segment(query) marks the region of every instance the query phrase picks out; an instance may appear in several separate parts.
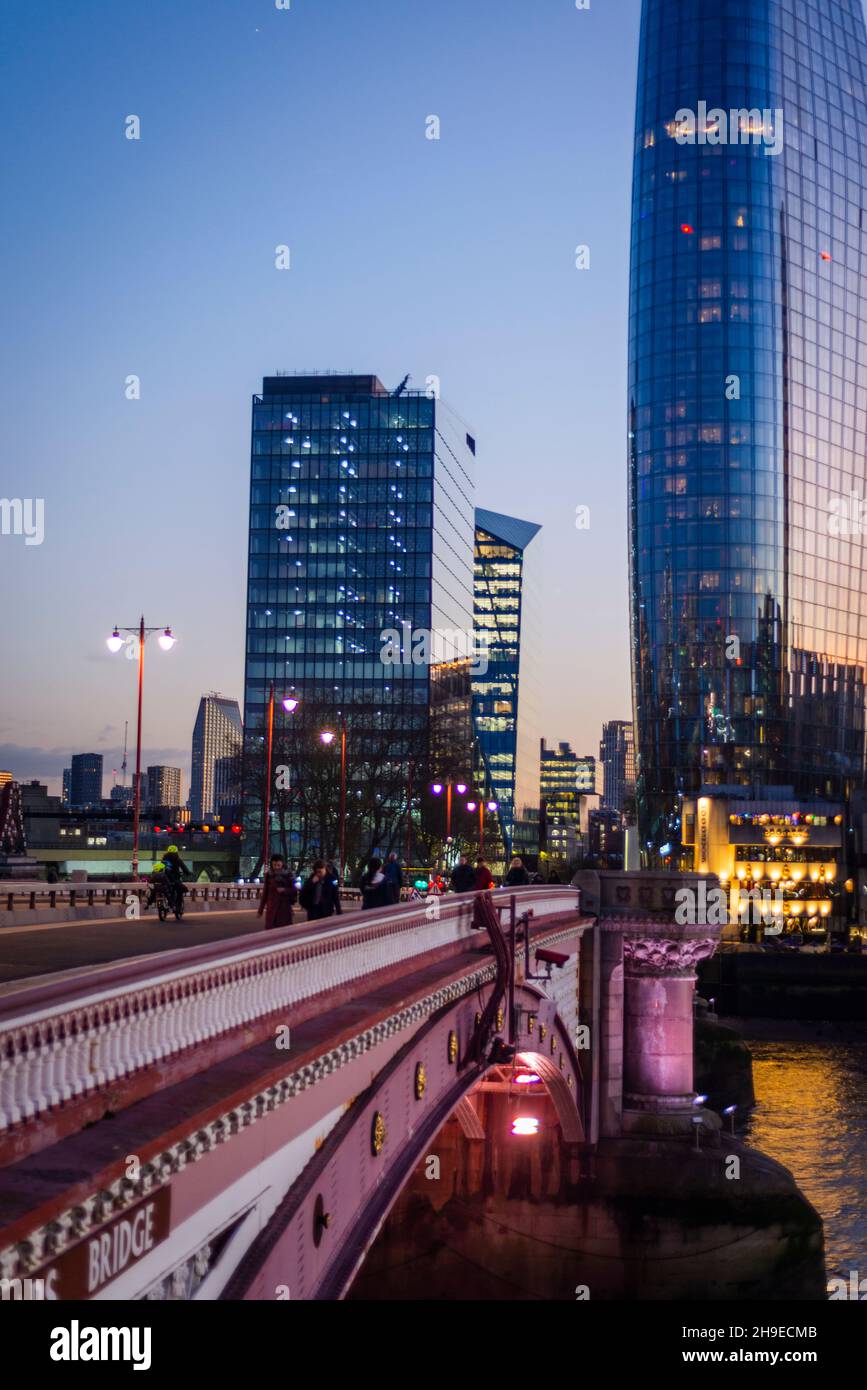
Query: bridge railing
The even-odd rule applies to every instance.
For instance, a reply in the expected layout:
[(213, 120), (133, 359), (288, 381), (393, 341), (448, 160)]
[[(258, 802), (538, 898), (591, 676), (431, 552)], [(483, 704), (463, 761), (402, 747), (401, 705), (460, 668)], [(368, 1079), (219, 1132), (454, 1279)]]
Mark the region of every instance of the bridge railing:
[[(138, 882), (99, 884), (86, 883), (57, 885), (23, 882), (0, 884), (0, 911), (51, 909), (60, 907), (109, 906), (113, 904), (122, 910), (129, 895), (141, 898), (149, 893), (149, 884)], [(261, 891), (261, 885), (229, 883), (209, 883), (205, 884), (188, 884), (188, 897), (193, 901), (252, 901), (257, 899)]]
[[(187, 1054), (187, 1074), (197, 1069), (194, 1050), (205, 1043), (386, 970), (471, 936), (474, 893), (354, 915), (347, 923), (315, 930), (294, 941), (292, 928), (151, 955), (92, 969), (82, 977), (46, 979), (0, 997), (0, 1132), (31, 1121), (74, 1098), (102, 1091), (162, 1060)], [(517, 889), (518, 910), (532, 909), (536, 922), (576, 912), (580, 901), (574, 887)], [(496, 890), (492, 896), (499, 908), (508, 909), (513, 890)], [(202, 1068), (212, 1062), (207, 1047), (202, 1049)]]

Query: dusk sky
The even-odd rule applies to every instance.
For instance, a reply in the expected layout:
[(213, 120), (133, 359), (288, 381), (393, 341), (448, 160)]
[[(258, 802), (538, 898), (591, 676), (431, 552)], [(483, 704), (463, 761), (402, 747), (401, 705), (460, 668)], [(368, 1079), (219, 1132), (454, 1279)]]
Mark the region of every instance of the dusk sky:
[[(421, 388), (430, 374), (478, 438), (478, 504), (543, 524), (546, 567), (545, 736), (597, 754), (602, 720), (630, 717), (626, 537), (626, 379), (629, 206), (639, 0), (594, 0), (586, 12), (567, 0), (295, 0), (283, 11), (271, 0), (5, 0), (0, 17), (4, 72), (1, 94), (6, 200), (1, 232), (6, 330), (2, 350), (2, 497), (45, 499), (44, 543), (0, 534), (0, 768), (58, 787), (71, 752), (103, 752), (108, 795), (128, 718), (133, 764), (136, 667), (104, 646), (112, 625), (172, 623), (179, 640), (169, 655), (147, 646), (144, 760), (183, 766), (185, 790), (199, 695), (215, 689), (242, 702), (251, 395), (273, 371), (346, 369)], [(275, 247), (290, 246), (291, 270), (275, 270)], [(575, 269), (576, 245), (590, 246), (590, 270)], [(577, 507), (590, 506), (590, 530), (575, 529)], [(428, 116), (440, 117), (441, 139), (424, 138)], [(140, 117), (141, 139), (125, 138), (127, 116)], [(140, 400), (125, 398), (129, 376), (140, 377)]]

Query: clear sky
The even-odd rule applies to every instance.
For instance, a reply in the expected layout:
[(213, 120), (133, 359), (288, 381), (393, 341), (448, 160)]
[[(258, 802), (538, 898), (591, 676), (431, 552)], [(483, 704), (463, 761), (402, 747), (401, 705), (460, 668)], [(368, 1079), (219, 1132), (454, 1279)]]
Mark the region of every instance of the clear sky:
[[(298, 0), (286, 11), (265, 0), (2, 0), (0, 109), (5, 192), (0, 251), (5, 327), (0, 375), (0, 496), (45, 499), (44, 543), (0, 535), (0, 764), (22, 779), (47, 778), (53, 791), (72, 751), (103, 751), (108, 775), (119, 763), (125, 718), (135, 730), (135, 666), (104, 647), (112, 625), (172, 623), (180, 639), (171, 654), (147, 647), (144, 761), (188, 765), (199, 694), (213, 689), (242, 700), (251, 394), (278, 368), (375, 372), (391, 388), (409, 371), (417, 388), (432, 374), (478, 438), (478, 503), (543, 524), (547, 567), (545, 736), (596, 753), (603, 719), (629, 717), (625, 444), (629, 203), (639, 0), (593, 0), (588, 11), (569, 0)], [(274, 269), (277, 245), (290, 246), (291, 270)], [(590, 270), (575, 269), (576, 245), (590, 246)], [(575, 529), (576, 507), (590, 506), (590, 530)], [(125, 138), (127, 116), (140, 117), (141, 139)], [(440, 140), (424, 137), (428, 116), (440, 117)], [(140, 400), (125, 398), (128, 376), (140, 377)]]

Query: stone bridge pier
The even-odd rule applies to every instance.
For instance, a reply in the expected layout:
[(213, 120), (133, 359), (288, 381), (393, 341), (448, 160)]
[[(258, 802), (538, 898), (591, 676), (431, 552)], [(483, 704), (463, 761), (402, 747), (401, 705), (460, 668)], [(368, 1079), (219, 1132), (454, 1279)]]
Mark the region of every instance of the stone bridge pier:
[(617, 1137), (630, 1134), (671, 1135), (691, 1133), (695, 1112), (693, 1074), (694, 992), (697, 963), (716, 949), (722, 926), (682, 925), (675, 920), (678, 890), (691, 889), (700, 902), (699, 882), (708, 883), (705, 875), (580, 871), (575, 880), (581, 891), (583, 912), (596, 918), (593, 948), (599, 959), (598, 1007), (599, 1137)]

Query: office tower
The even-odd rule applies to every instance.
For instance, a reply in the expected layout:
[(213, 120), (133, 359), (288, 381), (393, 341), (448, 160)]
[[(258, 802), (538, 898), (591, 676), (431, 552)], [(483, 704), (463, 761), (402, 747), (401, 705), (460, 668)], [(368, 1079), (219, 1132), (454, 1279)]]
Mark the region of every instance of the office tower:
[(0, 770), (0, 787), (1, 787), (10, 783), (14, 780), (12, 772), (3, 770)]
[(145, 805), (148, 810), (167, 809), (179, 809), (181, 805), (181, 769), (162, 765), (147, 766), (145, 784)]
[(94, 753), (72, 755), (69, 782), (70, 806), (77, 808), (84, 808), (97, 805), (102, 799), (103, 765), (103, 756)]
[(604, 724), (600, 752), (600, 762), (603, 771), (602, 808), (622, 812), (627, 808), (626, 803), (634, 796), (635, 786), (634, 738), (631, 721), (611, 721)]
[(242, 760), (240, 752), (216, 759), (214, 766), (214, 805), (217, 816), (222, 820), (233, 820), (240, 814), (241, 796), (241, 772)]
[(715, 0), (643, 0), (633, 188), (629, 395), (629, 504), (634, 712), (638, 747), (638, 802), (643, 846), (654, 863), (664, 843), (680, 846), (680, 798), (717, 786), (791, 786), (796, 800), (839, 799), (863, 779), (867, 619), (863, 511), (867, 446), (863, 241), (866, 200), (862, 139), (867, 122), (867, 42), (860, 0), (772, 1), (747, 6)]
[[(277, 697), (274, 767), (284, 767), (271, 786), (275, 836), (293, 856), (315, 850), (332, 836), (340, 739), (324, 750), (318, 734), (347, 723), (348, 846), (368, 853), (371, 843), (390, 845), (428, 770), (432, 666), (469, 657), (473, 636), (472, 605), (474, 437), (443, 401), (401, 387), (391, 394), (375, 376), (324, 375), (265, 377), (261, 394), (254, 397), (245, 693), (244, 846), (247, 866), (256, 860), (262, 844), (266, 712), (272, 681)], [(284, 696), (300, 701), (292, 714), (282, 710)]]
[(538, 524), (476, 508), (474, 613), (479, 651), (484, 654), (473, 677), (474, 723), (491, 793), (498, 803), (501, 831), (507, 854), (537, 852), (539, 831), (541, 710), (541, 562)]
[[(567, 742), (560, 742), (556, 749), (549, 749), (542, 738), (540, 754), (540, 807), (543, 847), (551, 857), (570, 861), (575, 858), (579, 842), (581, 817), (581, 793), (578, 789), (580, 760)], [(586, 767), (580, 770), (586, 778)]]
[(203, 820), (215, 813), (215, 764), (218, 759), (236, 754), (240, 751), (242, 739), (242, 726), (238, 702), (214, 693), (201, 697), (193, 732), (190, 795), (190, 805), (193, 820)]
[(62, 794), (61, 799), (64, 806), (71, 807), (71, 795), (72, 797), (71, 782), (72, 772), (71, 767), (63, 769), (62, 775)]
[(625, 843), (625, 835), (621, 815), (615, 811), (603, 809), (589, 811), (589, 866), (606, 869), (617, 869), (623, 867)]

